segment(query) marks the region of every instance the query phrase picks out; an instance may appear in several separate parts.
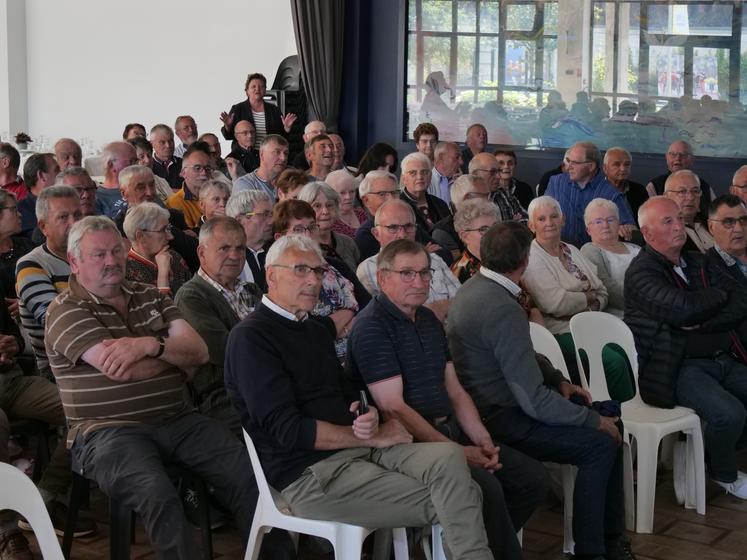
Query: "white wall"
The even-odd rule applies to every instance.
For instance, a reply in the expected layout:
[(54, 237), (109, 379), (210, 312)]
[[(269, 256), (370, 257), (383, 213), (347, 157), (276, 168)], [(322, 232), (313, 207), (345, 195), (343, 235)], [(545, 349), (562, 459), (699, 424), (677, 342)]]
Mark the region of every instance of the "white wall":
[(173, 126), (176, 115), (191, 113), (195, 118), (200, 132), (219, 132), (219, 113), (245, 98), (243, 87), (247, 73), (262, 72), (271, 86), (278, 64), (287, 56), (297, 54), (289, 0), (129, 0), (116, 2), (96, 0), (26, 0), (27, 65), (29, 132), (32, 137), (43, 135), (52, 140), (62, 136), (90, 139), (98, 146), (119, 138), (127, 122), (142, 122), (148, 129), (159, 121)]

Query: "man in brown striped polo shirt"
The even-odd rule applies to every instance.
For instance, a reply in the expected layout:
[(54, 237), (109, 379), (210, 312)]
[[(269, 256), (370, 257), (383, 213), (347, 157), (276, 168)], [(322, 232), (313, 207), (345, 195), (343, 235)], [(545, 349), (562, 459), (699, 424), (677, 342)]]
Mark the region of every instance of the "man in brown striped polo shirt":
[(50, 364), (57, 381), (69, 427), (68, 443), (78, 470), (95, 481), (105, 493), (129, 506), (141, 516), (158, 558), (189, 559), (202, 557), (194, 543), (178, 494), (165, 472), (164, 462), (183, 464), (199, 475), (215, 490), (215, 497), (234, 513), (238, 527), (247, 539), (258, 495), (247, 453), (238, 440), (217, 421), (195, 414), (183, 399), (183, 384), (208, 358), (207, 347), (170, 300), (153, 287), (124, 281), (126, 252), (115, 224), (106, 217), (90, 216), (77, 223), (69, 234), (68, 257), (72, 270), (68, 288), (50, 304), (46, 324), (45, 342)]

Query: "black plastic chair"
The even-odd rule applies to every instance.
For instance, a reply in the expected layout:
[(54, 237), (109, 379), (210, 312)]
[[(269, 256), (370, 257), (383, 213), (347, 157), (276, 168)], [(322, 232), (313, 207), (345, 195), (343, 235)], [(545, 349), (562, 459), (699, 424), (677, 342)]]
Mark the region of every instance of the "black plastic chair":
[(35, 442), (34, 463), (32, 476), (32, 480), (38, 483), (44, 470), (50, 461), (51, 454), (49, 441), (54, 432), (49, 425), (42, 421), (30, 419), (17, 419), (10, 422), (10, 434), (16, 436), (22, 436), (31, 442)]

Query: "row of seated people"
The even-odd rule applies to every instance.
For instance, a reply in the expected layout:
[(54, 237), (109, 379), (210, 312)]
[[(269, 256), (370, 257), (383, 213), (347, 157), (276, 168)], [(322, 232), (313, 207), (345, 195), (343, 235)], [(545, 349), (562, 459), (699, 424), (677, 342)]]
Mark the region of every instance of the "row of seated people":
[[(423, 184), (430, 184), (430, 169), (427, 174), (424, 169), (429, 165), (422, 158), (414, 157), (409, 160), (403, 160), (403, 167), (402, 180), (404, 192), (400, 195), (404, 202), (393, 201), (382, 204), (382, 201), (392, 198), (396, 198), (398, 194), (396, 178), (390, 175), (386, 171), (373, 173), (365, 177), (371, 181), (363, 181), (359, 186), (359, 193), (364, 204), (369, 211), (375, 203), (368, 203), (372, 199), (378, 199), (378, 207), (374, 213), (376, 217), (372, 222), (368, 233), (377, 243), (376, 251), (379, 243), (383, 250), (391, 239), (395, 241), (398, 236), (407, 237), (418, 234), (418, 217), (425, 218), (425, 226), (421, 226), (424, 230), (431, 224), (435, 225), (433, 220), (428, 220), (429, 212), (419, 206), (416, 197), (411, 196), (413, 192), (423, 188)], [(275, 221), (280, 225), (283, 214), (280, 209), (286, 209), (286, 220), (288, 227), (280, 226), (275, 231), (276, 235), (291, 231), (297, 234), (306, 234), (316, 237), (315, 241), (320, 241), (321, 223), (332, 221), (329, 215), (335, 204), (327, 204), (335, 197), (332, 193), (317, 183), (316, 185), (309, 185), (310, 189), (309, 200), (311, 206), (295, 203), (281, 204), (276, 210), (279, 220), (273, 220), (272, 212), (273, 200), (269, 194), (252, 189), (245, 193), (235, 194), (236, 210), (234, 215), (244, 230), (244, 236), (247, 240), (252, 231), (254, 237), (263, 239), (261, 245), (265, 245), (269, 240), (271, 229)], [(151, 283), (158, 287), (165, 297), (177, 293), (178, 285), (171, 285), (173, 275), (170, 269), (175, 263), (179, 263), (179, 259), (170, 254), (168, 261), (169, 275), (163, 272), (168, 269), (162, 264), (159, 268), (159, 261), (163, 263), (168, 260), (163, 256), (165, 244), (164, 240), (168, 241), (171, 234), (169, 228), (171, 216), (179, 214), (167, 211), (159, 212), (158, 204), (149, 204), (143, 205), (143, 209), (137, 212), (132, 212), (144, 202), (148, 202), (143, 193), (149, 193), (156, 200), (154, 180), (151, 175), (149, 180), (148, 169), (133, 169), (139, 173), (141, 178), (145, 177), (145, 186), (139, 189), (133, 188), (132, 200), (127, 199), (128, 204), (134, 207), (128, 212), (118, 212), (123, 227), (128, 234), (134, 248), (135, 256), (146, 257), (142, 260), (130, 259), (131, 264), (134, 260), (138, 265), (146, 265), (150, 263), (150, 267), (145, 270), (150, 270), (152, 279)], [(67, 194), (61, 193), (59, 188), (55, 187), (54, 189), (44, 189), (50, 192), (39, 196), (42, 201), (42, 208), (39, 214), (39, 230), (46, 236), (47, 242), (42, 248), (46, 247), (46, 254), (50, 253), (49, 247), (53, 247), (52, 256), (57, 252), (57, 260), (67, 260), (67, 252), (66, 243), (70, 228), (75, 220), (83, 214), (80, 210), (75, 208), (61, 208), (60, 213), (65, 216), (59, 220), (50, 219), (50, 214), (45, 214), (44, 205), (53, 208), (58, 202), (63, 206), (67, 203), (74, 204), (76, 197), (75, 192), (67, 188)], [(355, 326), (353, 320), (357, 309), (343, 309), (349, 313), (336, 316), (338, 320), (333, 317), (325, 322), (319, 320), (332, 338), (337, 340), (335, 347), (335, 352), (338, 359), (344, 359), (350, 346), (345, 339), (349, 337), (350, 332)], [(257, 256), (265, 254), (269, 257), (270, 255), (264, 251), (264, 247), (261, 247), (250, 255), (248, 251), (245, 253), (246, 259), (239, 267), (246, 276), (252, 275), (249, 279), (261, 282), (261, 277), (266, 275), (265, 271), (267, 267), (266, 259)], [(452, 299), (458, 288), (458, 283), (454, 282), (455, 289), (452, 289), (453, 293), (449, 293), (449, 286), (444, 293), (448, 297), (442, 297), (426, 303), (438, 303), (430, 306), (435, 313), (437, 317), (444, 319), (451, 306), (448, 300)], [(441, 282), (447, 284), (452, 280), (449, 276), (448, 268), (438, 267), (433, 272), (433, 278), (428, 278), (428, 297), (432, 291), (431, 284), (438, 285), (435, 277), (441, 269)], [(585, 294), (584, 299), (592, 302), (588, 305), (593, 309), (604, 305), (604, 297), (600, 294), (603, 290), (599, 287), (593, 290), (581, 290), (599, 292), (599, 297), (595, 294)], [(547, 212), (542, 218), (542, 222), (552, 222), (554, 211), (555, 230), (559, 230), (556, 222), (562, 218), (561, 210), (557, 208), (553, 209), (551, 205), (546, 205)], [(324, 287), (324, 280), (332, 274), (336, 278), (338, 285), (343, 285), (342, 279), (345, 275), (340, 271), (344, 270), (344, 265), (340, 264), (336, 274), (330, 270), (323, 270), (318, 275)], [(459, 235), (464, 244), (468, 241), (467, 236), (477, 234), (481, 237), (485, 231), (478, 228), (465, 227), (459, 230)], [(208, 169), (204, 169), (207, 165), (203, 165), (203, 168), (196, 172), (199, 177), (204, 179), (203, 184), (207, 184)], [(54, 228), (49, 227), (51, 222), (55, 222), (61, 225), (58, 239), (53, 239), (55, 235)], [(333, 296), (344, 302), (345, 297), (344, 288), (340, 288)], [(322, 248), (326, 245), (327, 258), (334, 258), (329, 256), (329, 249), (337, 250), (332, 241), (328, 244), (322, 242)], [(355, 276), (345, 278), (353, 287), (352, 292), (355, 298)], [(479, 170), (475, 169), (477, 179), (472, 178), (472, 185), (481, 184)], [(213, 218), (204, 213), (200, 215), (198, 223), (204, 223), (203, 216), (209, 221)], [(524, 311), (531, 313), (532, 307), (528, 302), (523, 302)], [(555, 250), (565, 246), (561, 241), (558, 233)], [(231, 200), (229, 200), (224, 211), (231, 216)], [(525, 217), (514, 213), (507, 218), (500, 217), (506, 219), (517, 218), (521, 219)], [(51, 283), (54, 288), (62, 283), (58, 277)], [(137, 202), (130, 202), (136, 200), (134, 192), (139, 190), (141, 199)], [(135, 265), (129, 265), (124, 268), (128, 274), (131, 269), (137, 269)], [(298, 292), (297, 296), (301, 298), (308, 297), (309, 293)], [(461, 221), (454, 217), (452, 222), (462, 228)], [(202, 264), (199, 247), (195, 252), (198, 256), (198, 262)], [(412, 188), (408, 190), (406, 181), (412, 179)], [(255, 278), (251, 263), (254, 262), (257, 273)], [(493, 204), (491, 208), (497, 208), (501, 210), (501, 204)], [(242, 247), (246, 251), (249, 246), (246, 240)], [(476, 249), (471, 252), (473, 256), (482, 252)], [(127, 186), (122, 191), (123, 198), (127, 195)], [(319, 303), (315, 296), (313, 308), (317, 307)], [(160, 245), (150, 237), (161, 239)], [(269, 283), (265, 277), (264, 281), (267, 285), (266, 289), (269, 290)], [(554, 226), (549, 226), (546, 231), (550, 233)], [(122, 177), (123, 169), (118, 178), (123, 184)], [(573, 260), (569, 260), (569, 266), (573, 269)], [(291, 224), (291, 220), (288, 215), (298, 222)], [(364, 306), (365, 302), (361, 305), (356, 301), (359, 309)], [(465, 177), (464, 183), (469, 183), (469, 177)], [(134, 249), (130, 248), (128, 255), (132, 255)], [(532, 225), (533, 221), (530, 216), (530, 227), (537, 227)], [(52, 299), (57, 294), (56, 290), (52, 292)], [(447, 254), (445, 258), (450, 259), (453, 255)], [(486, 198), (491, 198), (489, 189)], [(66, 258), (59, 258), (60, 252)], [(310, 276), (310, 271), (306, 271), (306, 276)], [(230, 407), (224, 407), (224, 410), (231, 410)], [(583, 543), (579, 550), (584, 551)], [(334, 302), (328, 306), (334, 308)], [(412, 430), (408, 425), (408, 430), (412, 434)], [(542, 203), (536, 208), (543, 208)], [(44, 313), (41, 313), (42, 320), (44, 320)], [(167, 218), (163, 212), (170, 214)], [(559, 260), (564, 261), (562, 257), (558, 256)], [(428, 251), (432, 257), (434, 252)], [(374, 275), (378, 279), (378, 271)], [(161, 252), (160, 258), (155, 257)], [(480, 206), (476, 202), (473, 206)], [(438, 250), (432, 246), (431, 250)], [(547, 311), (546, 315), (553, 315)], [(593, 303), (595, 298), (598, 304)], [(599, 547), (593, 544), (592, 548)], [(624, 545), (621, 549), (627, 550)], [(326, 231), (331, 232), (331, 227)], [(361, 273), (362, 279), (366, 278)], [(34, 309), (39, 309), (34, 304)], [(195, 153), (202, 150), (194, 150)], [(478, 193), (478, 197), (469, 198), (481, 198)], [(331, 233), (328, 239), (332, 239)], [(41, 271), (43, 275), (47, 271)], [(348, 287), (348, 295), (351, 291)], [(43, 350), (49, 350), (45, 346)], [(410, 163), (414, 164), (411, 169)], [(390, 239), (386, 238), (389, 233)], [(8, 207), (9, 211), (14, 209)], [(221, 190), (216, 187), (216, 191)], [(552, 245), (548, 242), (548, 247)], [(344, 308), (344, 304), (339, 307)], [(248, 426), (245, 421), (244, 426)], [(202, 194), (202, 188), (199, 193)], [(62, 196), (53, 196), (57, 194)], [(62, 275), (53, 275), (57, 277)], [(479, 158), (475, 158), (479, 162)], [(194, 164), (193, 166), (202, 164)], [(375, 186), (377, 182), (379, 186)], [(537, 233), (537, 229), (533, 230)], [(337, 236), (341, 239), (345, 238)]]

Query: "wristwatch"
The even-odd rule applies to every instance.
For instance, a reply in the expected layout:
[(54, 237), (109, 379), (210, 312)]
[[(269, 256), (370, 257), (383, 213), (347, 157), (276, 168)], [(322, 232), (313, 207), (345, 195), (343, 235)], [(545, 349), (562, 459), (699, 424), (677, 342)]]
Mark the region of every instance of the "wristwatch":
[(164, 337), (159, 335), (155, 337), (157, 340), (159, 344), (159, 348), (157, 353), (152, 357), (157, 358), (158, 358), (163, 355), (163, 354), (165, 350), (165, 339)]

